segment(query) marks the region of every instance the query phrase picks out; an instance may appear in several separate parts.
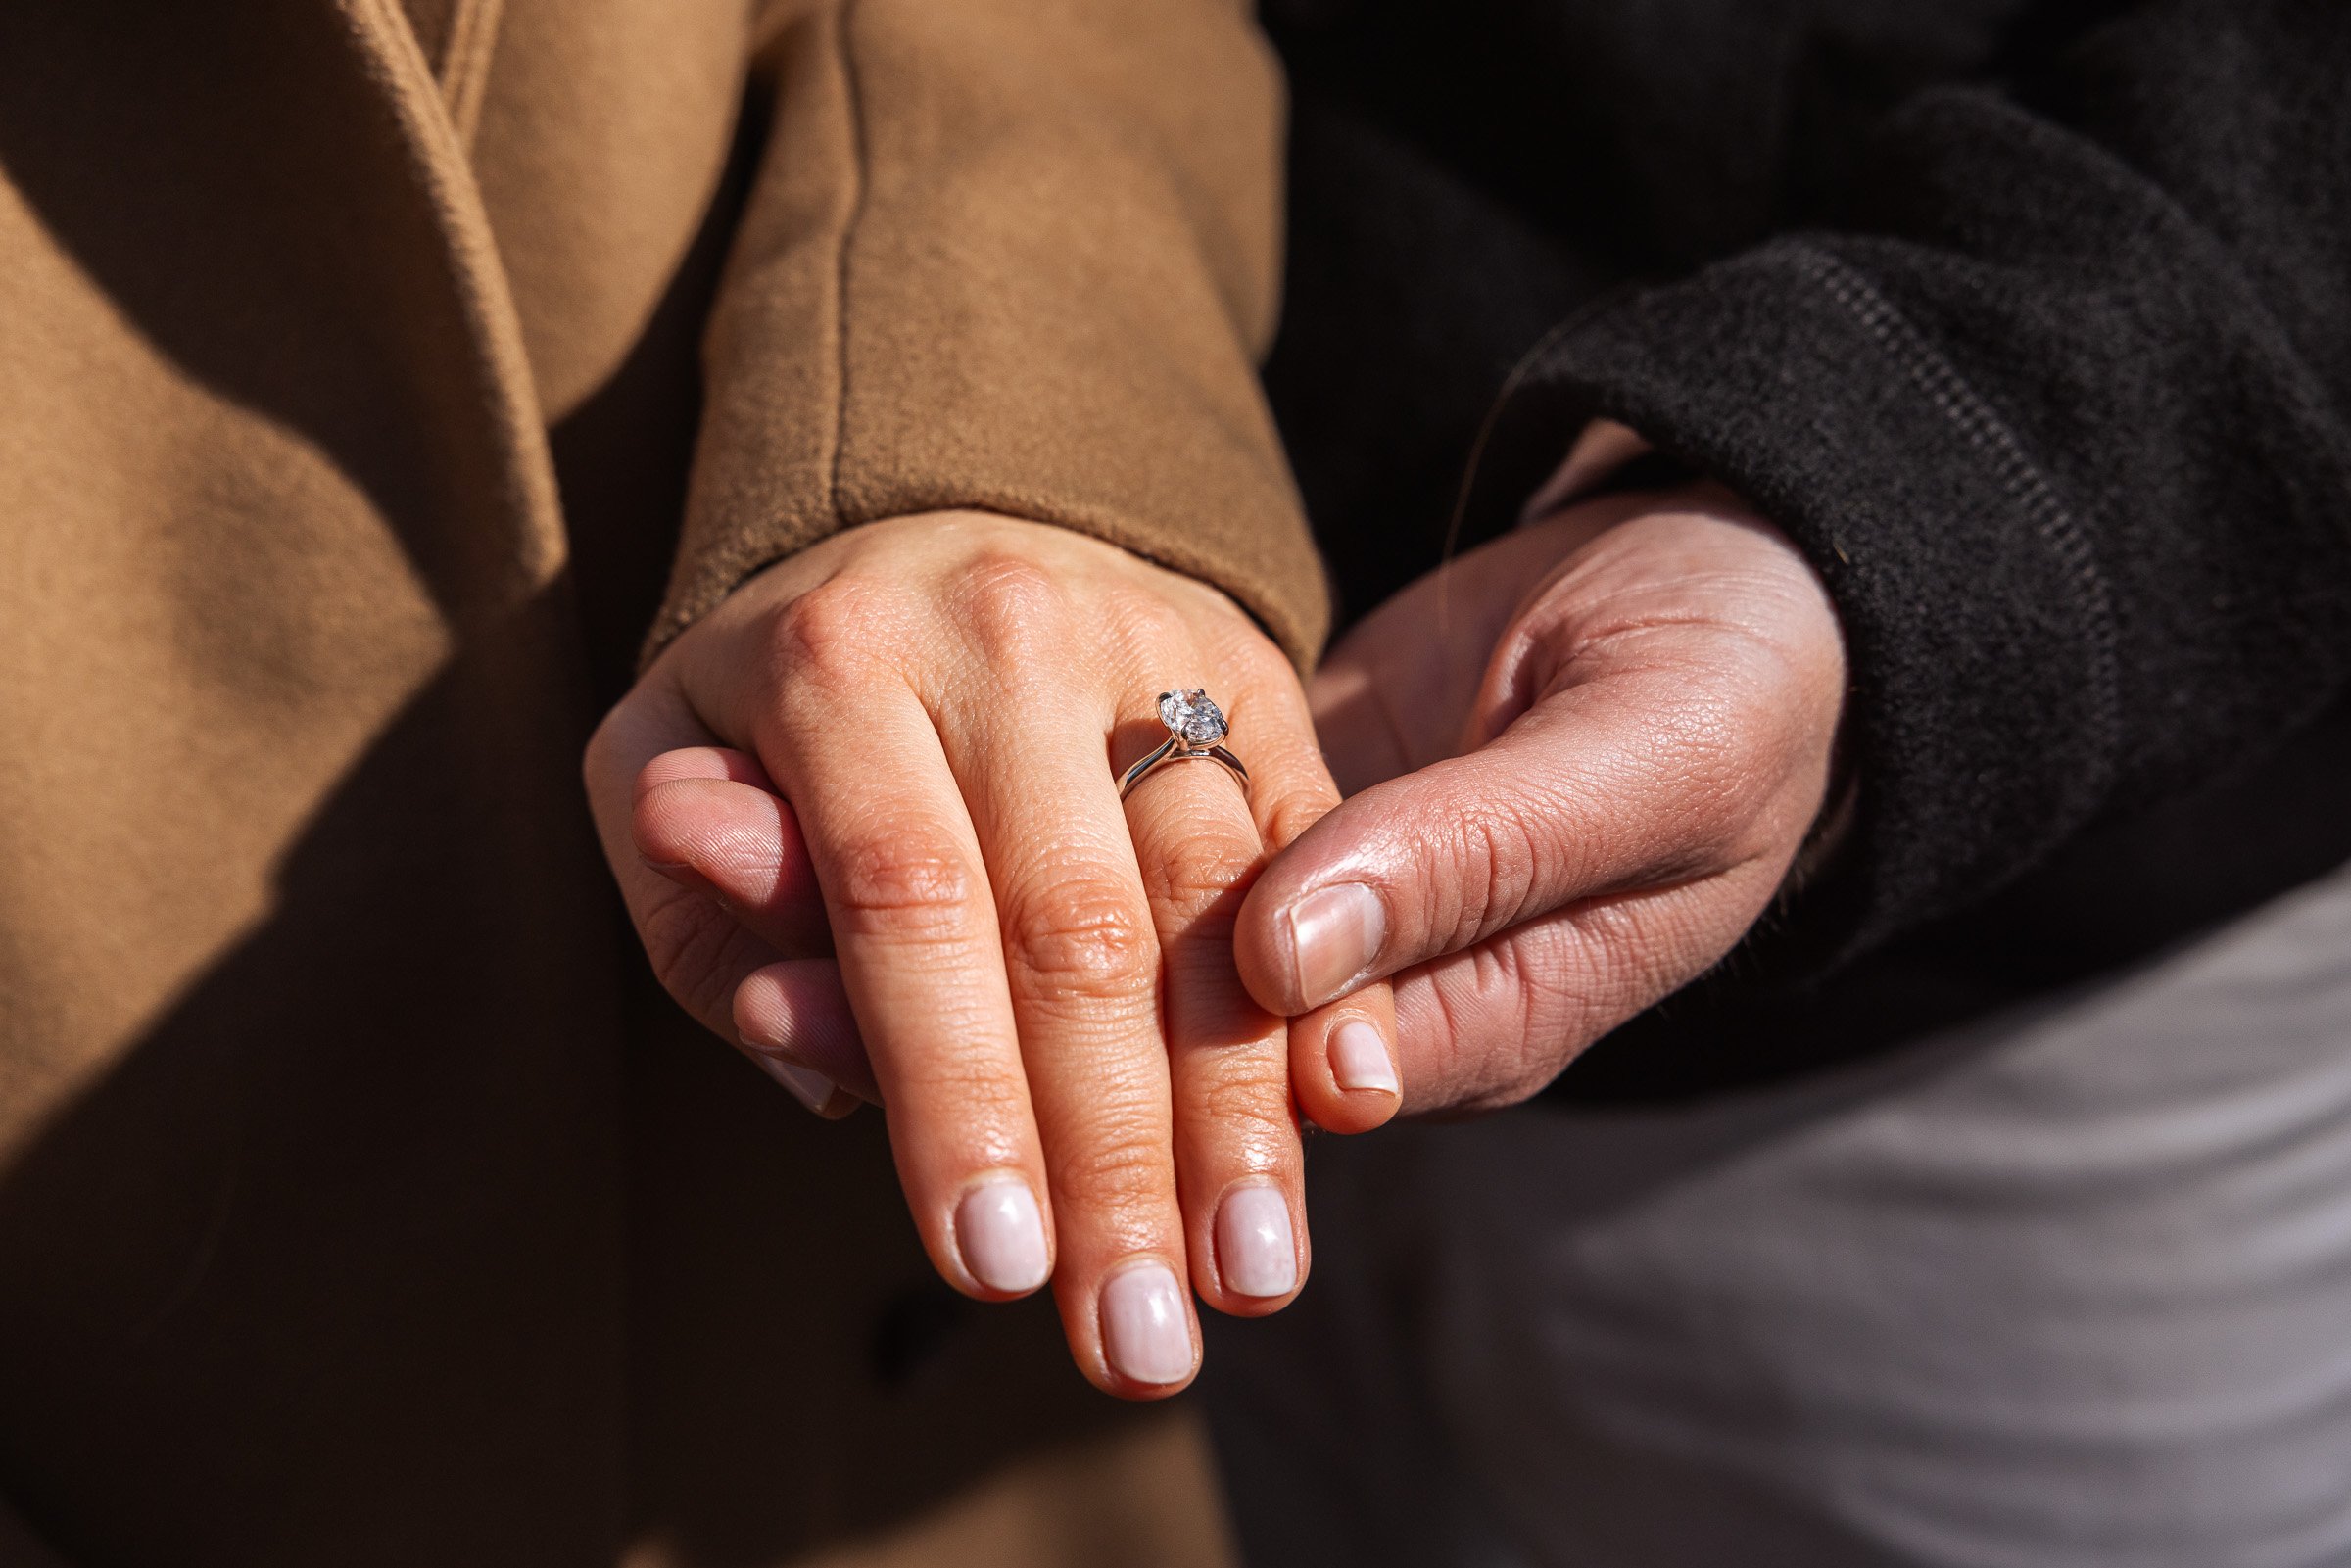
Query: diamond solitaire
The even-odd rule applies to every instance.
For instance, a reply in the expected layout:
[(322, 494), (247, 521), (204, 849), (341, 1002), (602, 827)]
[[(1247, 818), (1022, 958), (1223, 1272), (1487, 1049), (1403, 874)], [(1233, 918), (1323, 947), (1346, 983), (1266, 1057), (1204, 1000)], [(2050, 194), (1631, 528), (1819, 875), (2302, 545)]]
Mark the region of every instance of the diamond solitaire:
[(1202, 689), (1192, 688), (1159, 693), (1158, 712), (1170, 737), (1120, 776), (1120, 792), (1123, 799), (1147, 776), (1165, 765), (1195, 760), (1215, 761), (1246, 788), (1249, 775), (1239, 759), (1222, 743), (1229, 733), (1229, 724), (1221, 709)]
[(1189, 747), (1212, 747), (1226, 738), (1229, 727), (1222, 711), (1203, 689), (1195, 688), (1161, 693), (1157, 709), (1163, 723)]

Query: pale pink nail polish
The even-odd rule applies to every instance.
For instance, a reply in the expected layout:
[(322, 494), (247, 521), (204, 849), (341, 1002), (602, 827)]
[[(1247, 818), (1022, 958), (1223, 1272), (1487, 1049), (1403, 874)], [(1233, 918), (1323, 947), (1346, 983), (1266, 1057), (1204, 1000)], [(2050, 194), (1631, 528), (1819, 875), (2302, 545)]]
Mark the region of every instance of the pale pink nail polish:
[(1288, 1201), (1278, 1189), (1268, 1186), (1246, 1186), (1228, 1192), (1221, 1207), (1216, 1221), (1217, 1261), (1225, 1286), (1240, 1295), (1257, 1298), (1276, 1298), (1287, 1294), (1297, 1285), (1298, 1267)]
[(1297, 900), (1287, 911), (1295, 979), (1305, 1006), (1316, 1006), (1341, 995), (1373, 963), (1385, 934), (1384, 907), (1371, 889), (1359, 883), (1341, 882), (1316, 889)]
[(987, 1180), (970, 1190), (959, 1203), (955, 1222), (956, 1243), (966, 1267), (981, 1284), (1001, 1292), (1028, 1292), (1042, 1284), (1049, 1274), (1049, 1256), (1038, 1204), (1029, 1184), (1015, 1175)]
[(837, 1085), (822, 1074), (765, 1052), (750, 1052), (753, 1061), (773, 1078), (784, 1086), (811, 1112), (822, 1115), (838, 1091)]
[(1387, 1049), (1375, 1025), (1357, 1018), (1340, 1023), (1329, 1039), (1329, 1053), (1334, 1081), (1344, 1091), (1378, 1090), (1393, 1094), (1400, 1093), (1400, 1082)]
[(1190, 1374), (1193, 1364), (1193, 1350), (1181, 1285), (1167, 1264), (1151, 1261), (1128, 1266), (1110, 1277), (1101, 1292), (1100, 1312), (1106, 1358), (1115, 1370), (1136, 1383), (1159, 1385), (1179, 1382)]

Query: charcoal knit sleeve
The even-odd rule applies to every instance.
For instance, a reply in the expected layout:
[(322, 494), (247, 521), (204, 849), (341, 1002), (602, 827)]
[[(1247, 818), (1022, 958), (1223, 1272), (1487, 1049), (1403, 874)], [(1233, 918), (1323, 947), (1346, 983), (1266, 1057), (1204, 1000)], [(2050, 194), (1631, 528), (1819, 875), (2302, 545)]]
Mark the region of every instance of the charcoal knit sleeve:
[(1983, 898), (2094, 825), (2193, 787), (2274, 744), (2351, 679), (2351, 8), (2336, 0), (2167, 0), (2110, 21), (2006, 88), (1937, 88), (1892, 114), (1836, 229), (1785, 235), (1681, 281), (1610, 301), (1554, 333), (1499, 411), (1470, 504), (1495, 519), (1517, 507), (1591, 416), (1621, 419), (1668, 453), (1740, 489), (1787, 529), (1824, 576), (1845, 622), (1852, 674), (1845, 737), (1862, 810), (1837, 869), (1791, 912), (1819, 964)]

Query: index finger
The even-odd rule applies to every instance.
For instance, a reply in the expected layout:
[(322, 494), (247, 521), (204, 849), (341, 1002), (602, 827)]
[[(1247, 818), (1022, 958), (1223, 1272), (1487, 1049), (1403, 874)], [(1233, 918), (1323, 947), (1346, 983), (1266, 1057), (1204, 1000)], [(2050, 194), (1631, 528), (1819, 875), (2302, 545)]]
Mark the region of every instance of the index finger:
[(941, 1276), (970, 1295), (1000, 1299), (1041, 1286), (1053, 1268), (1048, 1186), (1007, 987), (989, 879), (960, 793), (928, 714), (908, 690), (883, 681), (845, 693), (799, 688), (773, 720), (761, 752), (795, 803), (833, 929), (842, 982), (888, 1114), (895, 1164), (916, 1225)]

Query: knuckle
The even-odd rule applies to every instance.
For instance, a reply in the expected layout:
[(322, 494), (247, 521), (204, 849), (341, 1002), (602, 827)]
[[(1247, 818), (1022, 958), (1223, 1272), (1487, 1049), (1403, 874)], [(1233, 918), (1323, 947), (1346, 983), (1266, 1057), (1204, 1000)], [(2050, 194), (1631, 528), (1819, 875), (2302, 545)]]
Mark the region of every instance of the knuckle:
[(1226, 1145), (1265, 1146), (1270, 1138), (1278, 1143), (1295, 1137), (1290, 1117), (1290, 1091), (1285, 1068), (1278, 1066), (1271, 1072), (1265, 1065), (1253, 1060), (1228, 1070), (1208, 1070), (1186, 1100), (1216, 1127), (1219, 1140)]
[(855, 931), (904, 935), (947, 936), (963, 931), (975, 882), (961, 856), (943, 848), (927, 848), (898, 839), (857, 841), (844, 847), (836, 858), (826, 891), (840, 916)]
[(1232, 671), (1237, 684), (1247, 689), (1273, 690), (1296, 686), (1298, 676), (1287, 654), (1253, 624), (1244, 620), (1240, 622), (1219, 649), (1223, 663)]
[(870, 675), (880, 662), (888, 631), (897, 613), (893, 594), (867, 579), (845, 574), (829, 579), (771, 612), (773, 655), (780, 674), (829, 685), (851, 683)]
[(974, 1129), (1020, 1127), (1026, 1120), (1029, 1111), (1028, 1086), (1015, 1066), (962, 1052), (944, 1052), (898, 1064), (897, 1070), (908, 1103), (936, 1108), (950, 1108), (960, 1136), (968, 1137)]
[(1188, 825), (1156, 852), (1142, 857), (1145, 891), (1153, 907), (1187, 925), (1224, 905), (1226, 912), (1237, 910), (1239, 895), (1258, 858), (1254, 843), (1243, 844), (1231, 833), (1204, 824), (1196, 827)]
[(1007, 951), (1014, 970), (1037, 989), (1097, 995), (1149, 991), (1156, 984), (1159, 957), (1156, 937), (1146, 914), (1125, 887), (1106, 876), (1082, 876), (1062, 879), (1036, 896), (1021, 900), (1007, 914)]
[(1135, 584), (1121, 583), (1108, 592), (1106, 619), (1118, 637), (1118, 644), (1133, 664), (1146, 668), (1158, 665), (1171, 647), (1180, 647), (1192, 638), (1193, 628), (1180, 611), (1164, 594)]
[(1149, 1138), (1141, 1127), (1114, 1122), (1103, 1130), (1109, 1135), (1087, 1140), (1063, 1151), (1055, 1162), (1056, 1196), (1069, 1195), (1096, 1207), (1126, 1208), (1158, 1205), (1170, 1195), (1172, 1180), (1169, 1152), (1163, 1141)]
[(1431, 929), (1450, 931), (1449, 948), (1470, 944), (1524, 917), (1535, 880), (1541, 835), (1515, 803), (1488, 802), (1460, 814), (1454, 830), (1433, 843), (1430, 853), (1439, 860), (1438, 875), (1429, 879), (1430, 897), (1442, 906), (1429, 911)]
[(985, 655), (997, 663), (1018, 659), (1048, 642), (1060, 642), (1058, 632), (1068, 617), (1069, 601), (1066, 591), (1051, 573), (1031, 558), (999, 546), (984, 548), (964, 565), (948, 592), (950, 611)]

